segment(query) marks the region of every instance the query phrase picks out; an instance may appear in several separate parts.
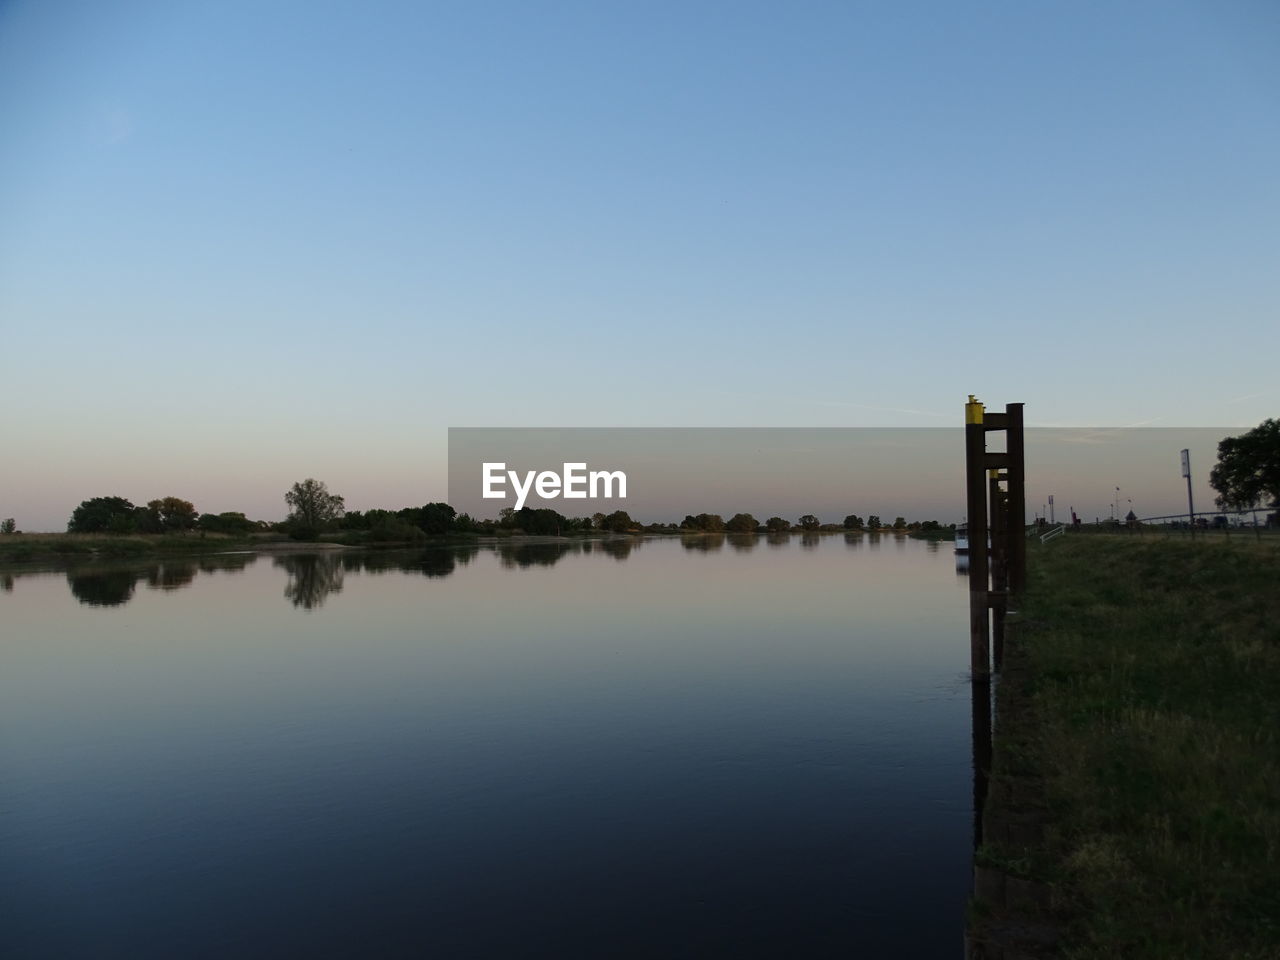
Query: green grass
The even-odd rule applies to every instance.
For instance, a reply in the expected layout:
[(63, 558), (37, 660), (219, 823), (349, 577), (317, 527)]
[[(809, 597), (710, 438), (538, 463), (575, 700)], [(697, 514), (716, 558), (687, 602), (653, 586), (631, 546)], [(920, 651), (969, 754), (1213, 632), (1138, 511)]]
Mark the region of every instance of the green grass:
[(1057, 905), (1066, 918), (1064, 956), (1075, 958), (1280, 958), (1280, 543), (1240, 537), (1224, 542), (1068, 536), (1045, 545), (1033, 544), (1020, 638), (1026, 671), (1021, 678), (1032, 718), (1032, 764), (1043, 779), (1049, 826), (1043, 853)]

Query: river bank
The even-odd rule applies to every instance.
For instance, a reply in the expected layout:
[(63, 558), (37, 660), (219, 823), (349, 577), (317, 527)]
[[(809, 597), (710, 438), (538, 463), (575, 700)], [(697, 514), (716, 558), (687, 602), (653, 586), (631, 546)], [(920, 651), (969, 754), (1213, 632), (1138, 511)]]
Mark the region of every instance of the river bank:
[(976, 955), (1165, 958), (1276, 956), (1280, 946), (1280, 662), (1280, 545), (1241, 538), (1225, 543), (1069, 536), (1031, 551), (1028, 591), (1007, 642), (1005, 668), (997, 686), (994, 754), (971, 912), (971, 936)]

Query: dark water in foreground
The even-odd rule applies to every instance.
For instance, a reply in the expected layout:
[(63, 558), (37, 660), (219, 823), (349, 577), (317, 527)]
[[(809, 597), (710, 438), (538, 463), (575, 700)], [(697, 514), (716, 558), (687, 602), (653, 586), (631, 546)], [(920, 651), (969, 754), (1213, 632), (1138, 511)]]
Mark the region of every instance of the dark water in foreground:
[(539, 545), (339, 556), (233, 557), (19, 576), (0, 595), (0, 955), (20, 957), (660, 957), (959, 956), (969, 878), (971, 794), (966, 596), (948, 544), (832, 537), (738, 542), (657, 540), (565, 550)]

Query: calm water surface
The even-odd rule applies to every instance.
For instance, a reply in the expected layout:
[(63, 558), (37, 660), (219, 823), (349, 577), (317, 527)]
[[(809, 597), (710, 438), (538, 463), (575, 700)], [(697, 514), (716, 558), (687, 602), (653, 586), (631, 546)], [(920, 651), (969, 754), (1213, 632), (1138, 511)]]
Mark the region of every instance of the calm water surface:
[(948, 544), (837, 536), (510, 546), (307, 556), (235, 556), (0, 577), (0, 955), (19, 957), (684, 957), (959, 956), (971, 853), (971, 783), (966, 596)]

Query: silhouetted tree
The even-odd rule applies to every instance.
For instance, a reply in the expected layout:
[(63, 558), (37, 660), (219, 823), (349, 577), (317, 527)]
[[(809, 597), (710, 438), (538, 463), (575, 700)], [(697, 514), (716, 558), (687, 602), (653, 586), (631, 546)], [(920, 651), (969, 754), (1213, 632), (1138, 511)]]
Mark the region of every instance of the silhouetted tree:
[(605, 519), (604, 524), (604, 528), (612, 532), (624, 533), (630, 530), (637, 525), (626, 511), (619, 510), (608, 515)]
[(867, 522), (867, 528), (873, 531), (877, 531), (882, 528), (882, 523), (878, 515), (869, 515)]
[(864, 525), (863, 519), (857, 515), (850, 514), (844, 520), (843, 525), (845, 529), (858, 530), (862, 529)]
[(14, 534), (16, 531), (16, 522), (14, 518), (6, 518), (2, 521), (0, 521), (0, 534)]
[(717, 514), (701, 513), (695, 516), (688, 515), (680, 525), (681, 529), (709, 532), (724, 532), (725, 524), (723, 518)]
[(814, 531), (818, 530), (820, 526), (820, 522), (817, 517), (811, 514), (807, 514), (800, 517), (797, 524), (804, 530), (809, 531)]
[(147, 510), (158, 519), (160, 528), (165, 531), (179, 531), (192, 529), (196, 524), (198, 512), (191, 502), (172, 496), (147, 502)]
[(117, 496), (93, 498), (82, 502), (73, 512), (67, 526), (68, 532), (79, 533), (112, 532), (134, 532), (137, 528), (136, 508), (129, 500)]
[(242, 513), (238, 512), (224, 512), (216, 515), (207, 513), (200, 515), (198, 524), (201, 529), (218, 533), (245, 533), (253, 529), (255, 524)]
[(302, 538), (313, 537), (331, 523), (344, 515), (344, 498), (330, 493), (323, 482), (309, 478), (292, 486), (285, 496), (286, 503), (291, 509), (289, 520), (295, 536)]
[(539, 535), (559, 535), (567, 525), (568, 521), (556, 511), (548, 508), (538, 508), (522, 507), (515, 515), (515, 527), (528, 534)]
[(907, 525), (904, 517), (899, 516), (895, 518), (892, 527), (896, 530), (904, 530)]
[(443, 535), (449, 533), (453, 527), (456, 516), (456, 510), (447, 503), (437, 502), (425, 504), (421, 509), (421, 515), (420, 526), (427, 535)]
[(1210, 473), (1210, 483), (1219, 494), (1214, 500), (1220, 507), (1243, 509), (1261, 505), (1268, 498), (1273, 504), (1280, 501), (1280, 419), (1266, 419), (1258, 426), (1242, 435), (1223, 439), (1218, 446), (1218, 462)]
[(789, 531), (791, 526), (790, 522), (782, 518), (774, 516), (768, 519), (765, 525), (767, 530), (771, 533), (783, 533)]
[(725, 525), (725, 529), (731, 532), (738, 533), (754, 533), (758, 525), (756, 518), (750, 514), (746, 513), (740, 513), (733, 516)]

